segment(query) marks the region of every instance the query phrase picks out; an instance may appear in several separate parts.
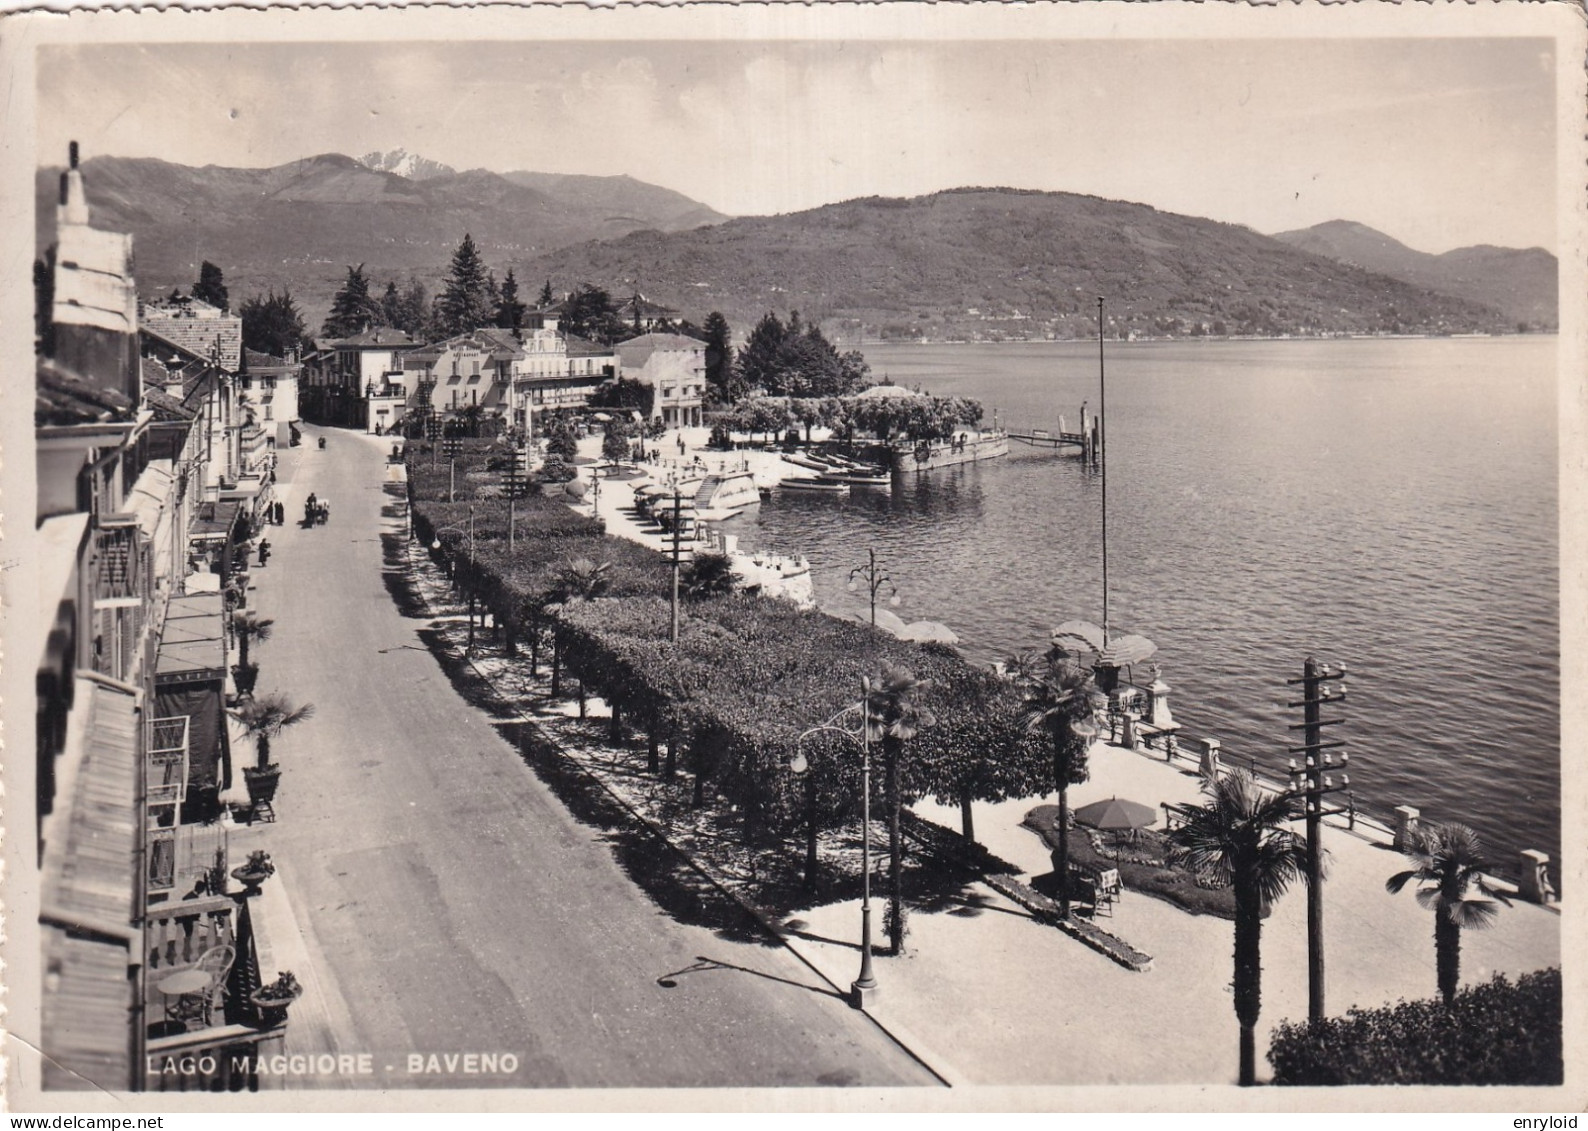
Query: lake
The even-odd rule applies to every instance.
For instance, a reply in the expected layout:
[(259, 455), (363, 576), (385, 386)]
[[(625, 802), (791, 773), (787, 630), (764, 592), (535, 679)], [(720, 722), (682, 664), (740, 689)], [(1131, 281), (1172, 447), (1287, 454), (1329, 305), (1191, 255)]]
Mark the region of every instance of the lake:
[[(1556, 339), (1518, 338), (1107, 344), (1108, 562), (1111, 634), (1138, 632), (1153, 639), (1183, 737), (1218, 737), (1229, 759), (1279, 773), (1300, 712), (1286, 708), (1305, 657), (1349, 665), (1349, 699), (1326, 713), (1344, 714), (1356, 803), (1387, 822), (1395, 805), (1416, 805), (1426, 820), (1463, 820), (1481, 832), (1492, 861), (1509, 873), (1521, 849), (1538, 847), (1559, 863), (1560, 671), (1558, 640)], [(976, 662), (1045, 646), (1053, 626), (1071, 618), (1102, 622), (1101, 479), (1078, 459), (1015, 445), (1009, 458), (903, 477), (892, 492), (857, 489), (848, 497), (778, 495), (764, 504), (744, 544), (807, 554), (822, 607), (859, 610), (865, 597), (847, 592), (848, 573), (873, 547), (903, 599), (900, 616), (948, 622)], [(873, 375), (941, 394), (977, 397), (1005, 427), (1058, 429), (1061, 412), (1073, 431), (1083, 399), (1095, 413), (1100, 402), (1095, 342), (866, 346)]]

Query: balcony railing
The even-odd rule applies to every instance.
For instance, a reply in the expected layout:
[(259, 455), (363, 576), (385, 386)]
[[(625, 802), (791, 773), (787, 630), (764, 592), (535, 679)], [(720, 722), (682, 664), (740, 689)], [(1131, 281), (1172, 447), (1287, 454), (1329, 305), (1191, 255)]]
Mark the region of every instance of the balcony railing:
[(146, 972), (145, 1015), (148, 1023), (145, 1046), (146, 1086), (149, 1090), (252, 1090), (258, 1087), (257, 1058), (262, 1044), (285, 1038), (286, 1021), (264, 1019), (249, 999), (262, 983), (248, 904), (237, 897), (223, 896), (154, 905), (146, 923), (149, 962)]
[(190, 715), (155, 718), (152, 723), (148, 751), (148, 802), (149, 806), (168, 805), (180, 805), (185, 799), (188, 764)]

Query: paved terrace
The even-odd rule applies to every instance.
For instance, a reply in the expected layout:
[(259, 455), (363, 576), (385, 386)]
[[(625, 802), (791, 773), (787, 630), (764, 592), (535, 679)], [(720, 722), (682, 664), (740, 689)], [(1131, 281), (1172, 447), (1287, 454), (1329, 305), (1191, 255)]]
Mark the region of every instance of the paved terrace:
[[(1134, 973), (1044, 924), (982, 884), (973, 885), (974, 906), (911, 916), (905, 956), (877, 960), (881, 992), (874, 1016), (911, 1036), (917, 1051), (953, 1081), (980, 1084), (1233, 1084), (1238, 1070), (1237, 1026), (1231, 994), (1233, 925), (1229, 920), (1191, 914), (1167, 902), (1129, 890), (1099, 925), (1155, 958), (1150, 971)], [(1356, 833), (1330, 826), (1323, 836), (1330, 855), (1325, 904), (1326, 1003), (1330, 1014), (1436, 995), (1432, 914), (1419, 906), (1409, 889), (1390, 896), (1383, 881), (1408, 865), (1388, 844), (1389, 834), (1359, 825)], [(1306, 895), (1300, 883), (1278, 902), (1263, 927), (1263, 1009), (1258, 1028), (1259, 1078), (1265, 1078), (1268, 1034), (1277, 1022), (1307, 1017)], [(1559, 911), (1517, 901), (1491, 930), (1463, 932), (1461, 973), (1466, 985), (1561, 963)], [(1199, 781), (1190, 762), (1167, 765), (1162, 756), (1098, 743), (1091, 754), (1091, 780), (1069, 790), (1072, 807), (1116, 796), (1149, 804), (1198, 802)], [(1024, 869), (1023, 881), (1053, 871), (1047, 846), (1036, 833), (1020, 826), (1025, 815), (1049, 796), (975, 806), (976, 837), (994, 853)], [(854, 901), (800, 913), (809, 926), (795, 944), (832, 981), (846, 986), (858, 972), (859, 903)], [(916, 813), (958, 831), (959, 810), (921, 802)], [(880, 923), (880, 903), (874, 894), (873, 922)]]

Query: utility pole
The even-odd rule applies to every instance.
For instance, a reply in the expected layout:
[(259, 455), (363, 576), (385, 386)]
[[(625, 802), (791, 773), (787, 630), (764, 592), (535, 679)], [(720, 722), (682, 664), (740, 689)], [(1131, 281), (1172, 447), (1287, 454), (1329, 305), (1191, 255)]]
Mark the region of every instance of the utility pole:
[(670, 640), (674, 645), (678, 644), (680, 625), (679, 594), (681, 562), (681, 509), (682, 495), (675, 481), (673, 494), (672, 555), (671, 612), (671, 627)]
[[(1333, 757), (1328, 751), (1344, 747), (1344, 741), (1322, 739), (1323, 727), (1342, 723), (1343, 718), (1322, 719), (1321, 705), (1346, 699), (1344, 683), (1332, 688), (1325, 682), (1344, 680), (1346, 667), (1331, 668), (1307, 657), (1301, 679), (1286, 680), (1289, 685), (1302, 685), (1303, 699), (1288, 706), (1303, 708), (1303, 722), (1289, 728), (1303, 730), (1304, 745), (1288, 749), (1291, 755), (1302, 754), (1305, 762), (1299, 767), (1294, 757), (1289, 760), (1290, 796), (1302, 799), (1304, 806), (1308, 874), (1307, 909), (1309, 1021), (1318, 1022), (1325, 1018), (1325, 968), (1323, 922), (1323, 849), (1321, 841), (1322, 817), (1346, 811), (1323, 808), (1324, 796), (1350, 789), (1349, 775), (1343, 773), (1339, 785), (1323, 772), (1334, 767)], [(1348, 766), (1349, 754), (1341, 753), (1338, 766), (1342, 771)]]
[(475, 631), (476, 592), (474, 571), (475, 555), (474, 526), (474, 509), (472, 504), (469, 509), (468, 520), (469, 553), (468, 580), (469, 587), (468, 624), (468, 634), (466, 652), (471, 654), (474, 645)]

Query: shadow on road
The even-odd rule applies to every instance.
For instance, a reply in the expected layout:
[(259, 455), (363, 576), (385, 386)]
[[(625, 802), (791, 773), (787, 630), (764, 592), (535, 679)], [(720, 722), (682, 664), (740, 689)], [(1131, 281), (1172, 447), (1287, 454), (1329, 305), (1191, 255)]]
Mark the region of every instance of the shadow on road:
[(521, 721), (495, 723), (497, 731), (517, 748), (525, 763), (579, 822), (601, 830), (620, 867), (667, 915), (682, 923), (703, 927), (730, 941), (780, 945), (753, 915), (702, 876), (681, 853), (648, 828), (637, 824), (637, 819), (588, 775), (570, 763), (533, 723)]
[(383, 532), (381, 536), (383, 561), (382, 580), (400, 614), (407, 619), (429, 619), (431, 614), (423, 598), (414, 585), (408, 567), (407, 539), (400, 532)]

